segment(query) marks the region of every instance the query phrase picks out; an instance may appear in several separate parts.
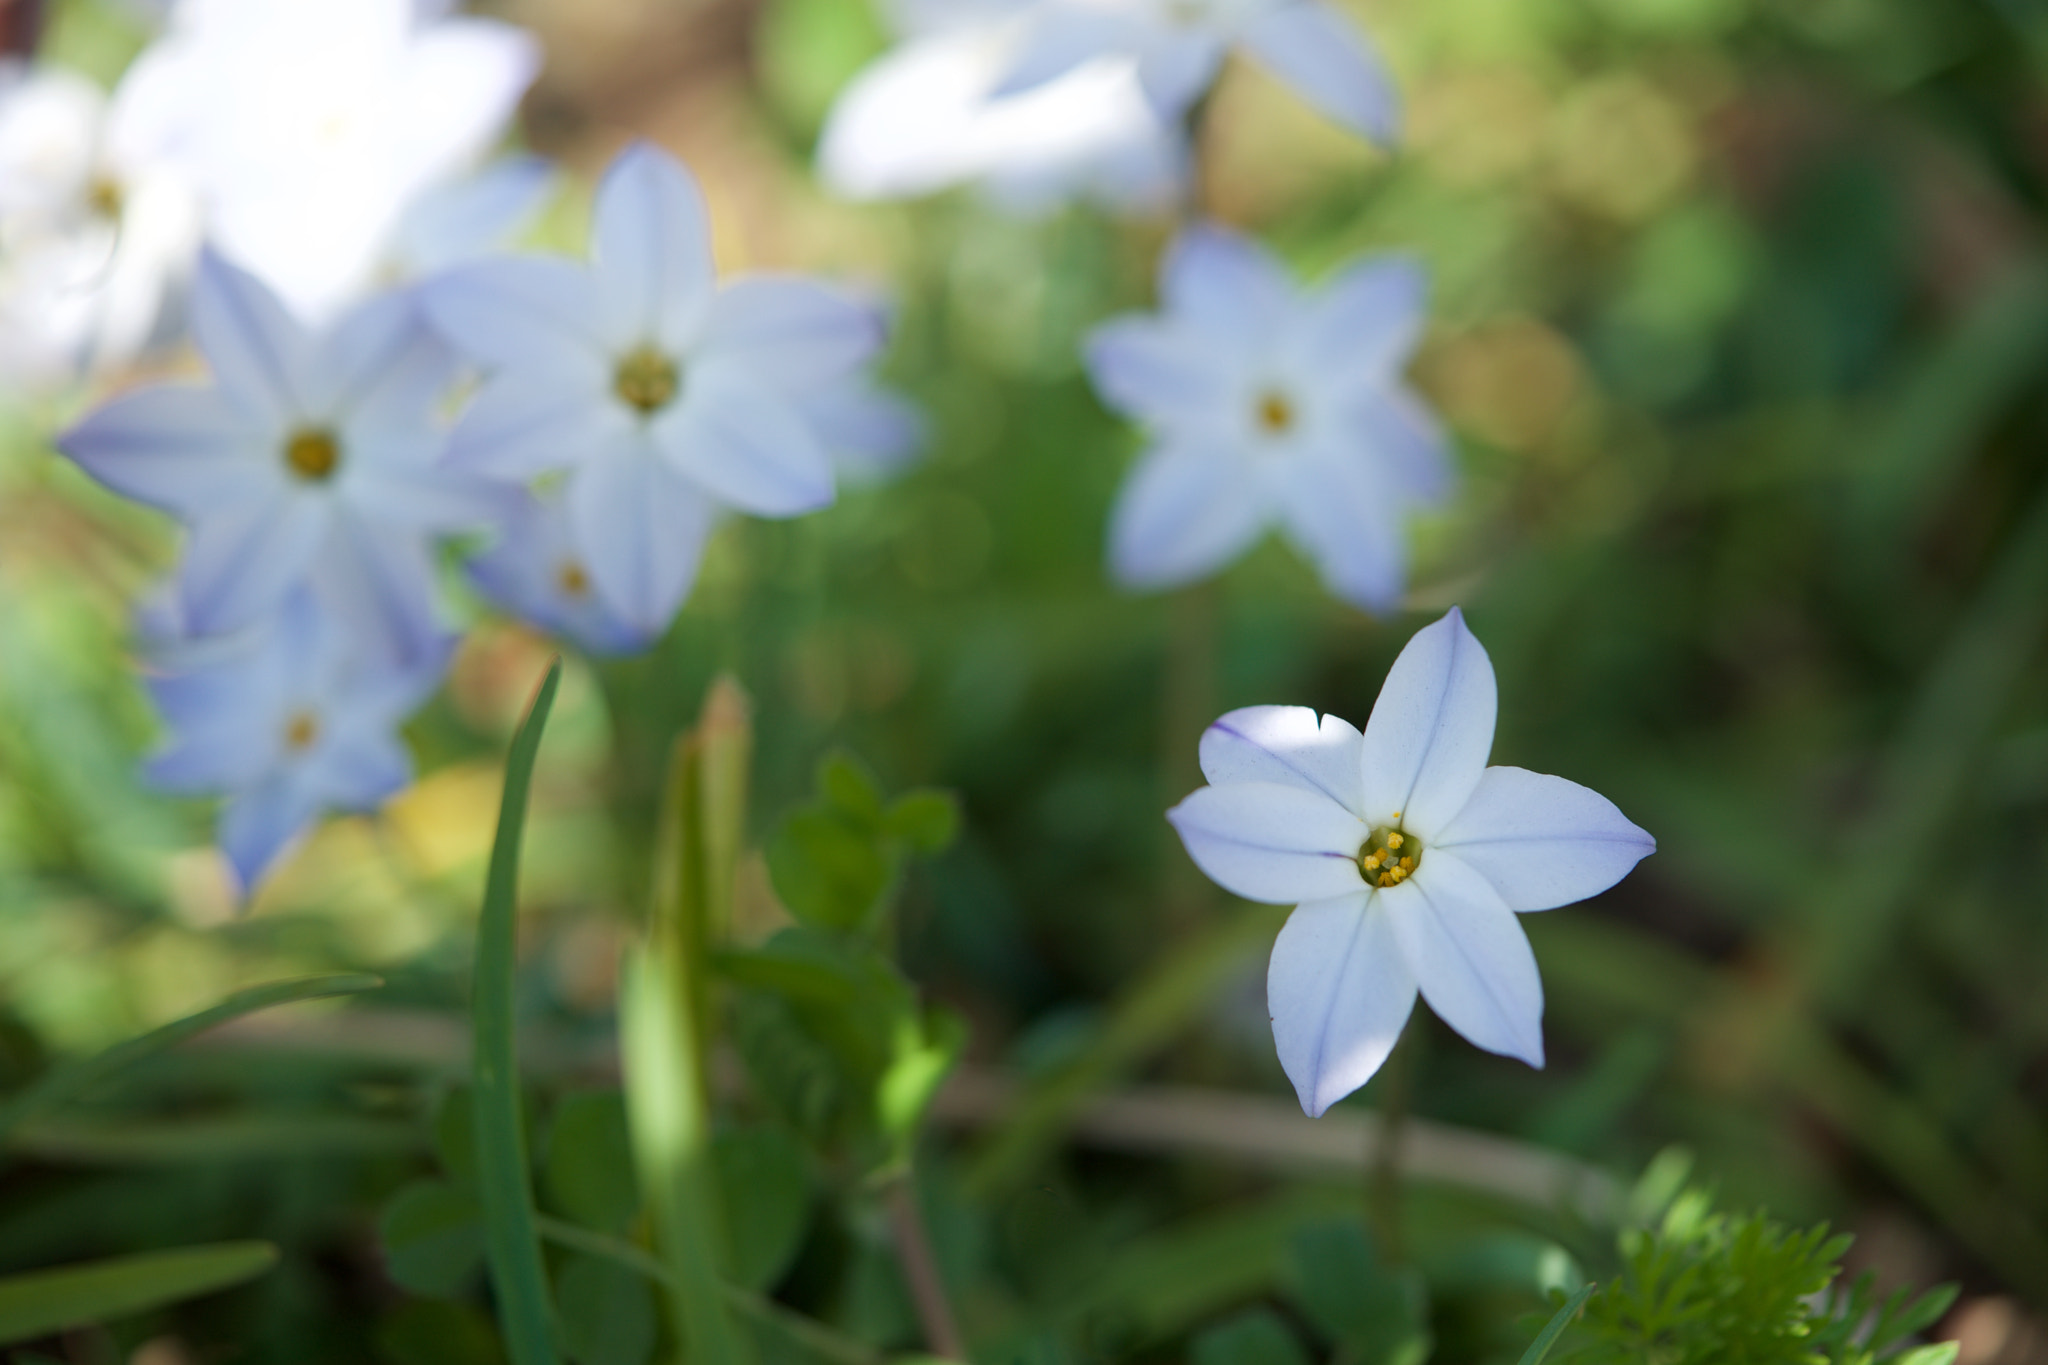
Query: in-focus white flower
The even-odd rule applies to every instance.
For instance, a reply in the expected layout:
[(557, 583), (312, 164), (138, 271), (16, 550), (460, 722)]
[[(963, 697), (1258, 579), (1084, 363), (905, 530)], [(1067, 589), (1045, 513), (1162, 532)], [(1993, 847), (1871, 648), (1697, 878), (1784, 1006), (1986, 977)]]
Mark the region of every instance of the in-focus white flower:
[(1027, 90), (1104, 56), (1133, 60), (1141, 89), (1160, 118), (1178, 122), (1213, 84), (1227, 53), (1238, 49), (1264, 66), (1301, 97), (1341, 125), (1381, 143), (1392, 143), (1398, 128), (1398, 100), (1379, 57), (1354, 25), (1326, 0), (1045, 0), (1030, 17), (1029, 30), (1000, 88), (1005, 94)]
[(464, 16), (429, 18), (418, 13), (412, 0), (187, 0), (176, 8), (168, 31), (135, 61), (128, 80), (148, 89), (161, 134), (205, 190), (210, 239), (277, 290), (302, 316), (321, 321), (370, 284), (401, 214), (419, 193), (475, 164), (498, 136), (539, 65), (539, 47), (526, 32), (496, 21)]
[(1314, 563), (1334, 594), (1370, 610), (1396, 605), (1403, 583), (1403, 523), (1411, 512), (1444, 496), (1451, 476), (1444, 441), (1432, 416), (1402, 381), (1402, 370), (1423, 324), (1425, 283), (1419, 266), (1404, 258), (1370, 258), (1351, 265), (1314, 291), (1298, 291), (1282, 266), (1254, 243), (1215, 227), (1199, 226), (1180, 234), (1161, 263), (1162, 313), (1113, 319), (1090, 336), (1085, 355), (1094, 386), (1110, 406), (1144, 423), (1154, 439), (1125, 483), (1111, 520), (1111, 570), (1127, 587), (1163, 587), (1203, 577), (1230, 562), (1276, 522)]
[(173, 659), (146, 684), (171, 736), (146, 768), (146, 778), (165, 791), (226, 797), (217, 834), (245, 895), (281, 852), (325, 810), (370, 811), (408, 782), (412, 765), (397, 729), (437, 683), (447, 652), (401, 670), (364, 661), (347, 626), (325, 613), (309, 591), (292, 593), (275, 617), (236, 641), (237, 648)]
[(1542, 1066), (1542, 996), (1536, 961), (1515, 914), (1564, 906), (1609, 888), (1656, 847), (1602, 795), (1561, 778), (1487, 763), (1496, 719), (1496, 684), (1489, 658), (1456, 609), (1415, 635), (1395, 662), (1362, 734), (1344, 720), (1298, 707), (1262, 706), (1231, 712), (1209, 727), (1200, 743), (1200, 763), (1209, 782), (1168, 813), (1192, 857), (1214, 881), (1249, 900), (1298, 904), (1275, 943), (1268, 974), (1268, 1002), (1278, 1054), (1306, 1112), (1314, 1117), (1370, 1079), (1391, 1051), (1420, 993), (1440, 1017), (1479, 1047)]
[(429, 549), (433, 535), (481, 524), (494, 507), (481, 485), (441, 466), (444, 435), (435, 415), (455, 368), (454, 356), (401, 294), (362, 304), (324, 333), (309, 332), (252, 276), (211, 253), (203, 256), (192, 299), (192, 329), (214, 375), (211, 384), (161, 384), (130, 391), (100, 407), (59, 439), (58, 446), (107, 487), (177, 516), (190, 531), (177, 580), (184, 624), (193, 634), (216, 635), (256, 625), (277, 611), (301, 584), (313, 583), (327, 608), (357, 629), (365, 653), (411, 664), (443, 649)]
[(0, 60), (0, 389), (41, 390), (133, 359), (158, 332), (168, 297), (182, 285), (199, 246), (200, 220), (195, 188), (165, 154), (147, 91), (125, 80), (110, 101), (90, 80), (60, 68)]
[[(598, 656), (637, 652), (652, 643), (653, 636), (621, 619), (599, 595), (588, 564), (574, 542), (565, 501), (556, 490), (538, 494), (519, 490), (502, 516), (496, 542), (468, 563), (469, 575), (482, 593), (500, 608)], [(683, 505), (706, 524), (677, 525), (672, 532), (679, 539), (702, 545), (716, 511), (707, 500), (696, 500)]]
[(1120, 211), (1159, 211), (1179, 201), (1186, 178), (1186, 150), (1179, 129), (1156, 116), (1139, 87), (1134, 62), (1113, 57), (1084, 61), (1027, 91), (1002, 95), (997, 88), (1016, 60), (1023, 30), (1017, 17), (999, 12), (976, 24), (952, 24), (915, 36), (859, 74), (837, 101), (819, 142), (820, 175), (835, 192), (855, 200), (912, 197), (967, 183), (979, 183), (998, 205), (1020, 213), (1041, 213), (1077, 199)]
[(829, 448), (793, 396), (842, 381), (878, 347), (884, 330), (877, 310), (799, 277), (755, 276), (717, 285), (705, 212), (696, 183), (674, 158), (643, 142), (620, 154), (598, 189), (590, 266), (536, 257), (504, 257), (462, 267), (422, 287), (431, 317), (488, 376), (453, 434), (449, 461), (464, 470), (520, 482), (561, 470), (572, 542), (606, 604), (634, 628), (652, 635), (664, 630), (692, 584), (711, 507), (726, 506), (761, 516), (792, 516), (826, 506), (835, 492)]

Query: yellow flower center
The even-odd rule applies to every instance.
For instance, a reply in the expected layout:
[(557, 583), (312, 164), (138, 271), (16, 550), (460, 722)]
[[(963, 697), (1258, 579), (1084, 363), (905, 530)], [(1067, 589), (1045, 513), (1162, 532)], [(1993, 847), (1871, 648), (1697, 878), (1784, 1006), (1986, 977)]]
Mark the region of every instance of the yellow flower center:
[(1368, 886), (1386, 888), (1398, 885), (1412, 876), (1419, 865), (1423, 850), (1421, 842), (1399, 827), (1400, 813), (1396, 811), (1389, 825), (1375, 827), (1359, 850), (1356, 860)]
[(643, 346), (629, 353), (618, 362), (614, 377), (613, 391), (620, 399), (643, 415), (650, 415), (671, 403), (677, 395), (681, 376), (675, 362), (650, 346)]
[(340, 444), (332, 432), (318, 428), (302, 428), (289, 435), (284, 448), (284, 461), (293, 474), (306, 482), (322, 482), (332, 477), (339, 465), (341, 456)]
[(1276, 390), (1266, 390), (1257, 401), (1255, 412), (1257, 425), (1264, 434), (1271, 436), (1281, 436), (1292, 430), (1297, 420), (1297, 414), (1292, 400), (1285, 394)]
[(568, 597), (580, 599), (588, 595), (591, 585), (587, 570), (578, 562), (572, 560), (562, 562), (557, 569), (557, 584), (561, 592)]
[(309, 711), (300, 710), (292, 715), (285, 728), (285, 742), (289, 751), (301, 753), (313, 746), (320, 734), (320, 725), (318, 717)]
[(118, 221), (125, 206), (125, 194), (120, 184), (109, 176), (101, 175), (93, 178), (86, 189), (86, 205), (96, 216), (111, 221)]

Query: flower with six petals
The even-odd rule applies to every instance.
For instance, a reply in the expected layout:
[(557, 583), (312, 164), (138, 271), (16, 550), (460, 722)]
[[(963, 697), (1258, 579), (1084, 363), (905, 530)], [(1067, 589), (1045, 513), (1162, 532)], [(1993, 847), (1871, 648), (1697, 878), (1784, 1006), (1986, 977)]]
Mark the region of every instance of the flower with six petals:
[(1488, 763), (1496, 715), (1496, 684), (1489, 657), (1455, 610), (1415, 635), (1393, 665), (1364, 730), (1305, 708), (1265, 706), (1230, 712), (1204, 732), (1199, 755), (1208, 783), (1167, 813), (1197, 865), (1224, 888), (1254, 901), (1296, 904), (1274, 947), (1268, 971), (1268, 1002), (1279, 1059), (1312, 1117), (1364, 1084), (1388, 1057), (1420, 993), (1440, 1017), (1478, 1046), (1541, 1066), (1543, 996), (1535, 958), (1515, 915), (1582, 901), (1616, 883), (1656, 845), (1600, 794), (1561, 778)]

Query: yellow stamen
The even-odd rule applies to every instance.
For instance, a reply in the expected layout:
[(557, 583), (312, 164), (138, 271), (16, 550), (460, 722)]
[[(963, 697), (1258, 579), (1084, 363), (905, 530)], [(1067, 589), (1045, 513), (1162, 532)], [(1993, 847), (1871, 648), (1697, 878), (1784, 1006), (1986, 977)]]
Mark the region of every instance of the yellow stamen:
[(566, 596), (574, 598), (582, 598), (590, 592), (590, 580), (587, 572), (581, 564), (574, 561), (564, 561), (557, 570), (557, 585)]
[(1404, 835), (1398, 831), (1392, 831), (1387, 834), (1385, 842), (1389, 849), (1398, 849), (1404, 844)]
[(295, 752), (302, 752), (310, 748), (318, 738), (320, 731), (319, 718), (311, 712), (301, 711), (294, 714), (288, 722), (285, 733), (286, 747)]
[(1296, 421), (1296, 414), (1293, 403), (1285, 394), (1270, 389), (1260, 397), (1256, 409), (1258, 426), (1268, 435), (1282, 435), (1292, 429)]
[(680, 373), (675, 362), (650, 346), (643, 346), (625, 355), (617, 364), (613, 386), (616, 396), (643, 415), (649, 415), (665, 407), (676, 398), (680, 385)]
[(300, 428), (287, 438), (284, 451), (284, 461), (293, 474), (308, 482), (322, 482), (332, 477), (339, 465), (341, 456), (340, 446), (332, 432), (316, 428)]

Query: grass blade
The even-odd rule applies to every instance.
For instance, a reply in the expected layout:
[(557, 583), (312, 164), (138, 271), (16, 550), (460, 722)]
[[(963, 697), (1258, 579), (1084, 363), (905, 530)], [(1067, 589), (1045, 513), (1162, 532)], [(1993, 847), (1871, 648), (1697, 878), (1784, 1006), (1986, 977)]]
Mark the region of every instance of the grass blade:
[(300, 1001), (365, 992), (382, 986), (380, 978), (364, 974), (337, 974), (268, 983), (236, 992), (217, 1005), (162, 1026), (84, 1059), (57, 1066), (0, 1106), (0, 1144), (4, 1144), (18, 1127), (84, 1094), (125, 1069), (227, 1021), (255, 1011)]
[(558, 1359), (552, 1309), (536, 1224), (515, 1059), (514, 989), (517, 881), (525, 815), (538, 746), (560, 680), (561, 662), (555, 659), (511, 744), (499, 821), (491, 857), (477, 939), (473, 993), (475, 1135), (479, 1190), (484, 1207), (488, 1263), (500, 1320), (512, 1365), (554, 1365)]
[(32, 1339), (59, 1330), (131, 1315), (236, 1285), (268, 1270), (278, 1260), (277, 1248), (266, 1242), (246, 1240), (119, 1257), (0, 1278), (0, 1344)]
[(1589, 1283), (1571, 1297), (1556, 1313), (1521, 1358), (1519, 1365), (1540, 1365), (1563, 1332), (1595, 1290), (1596, 1286)]

